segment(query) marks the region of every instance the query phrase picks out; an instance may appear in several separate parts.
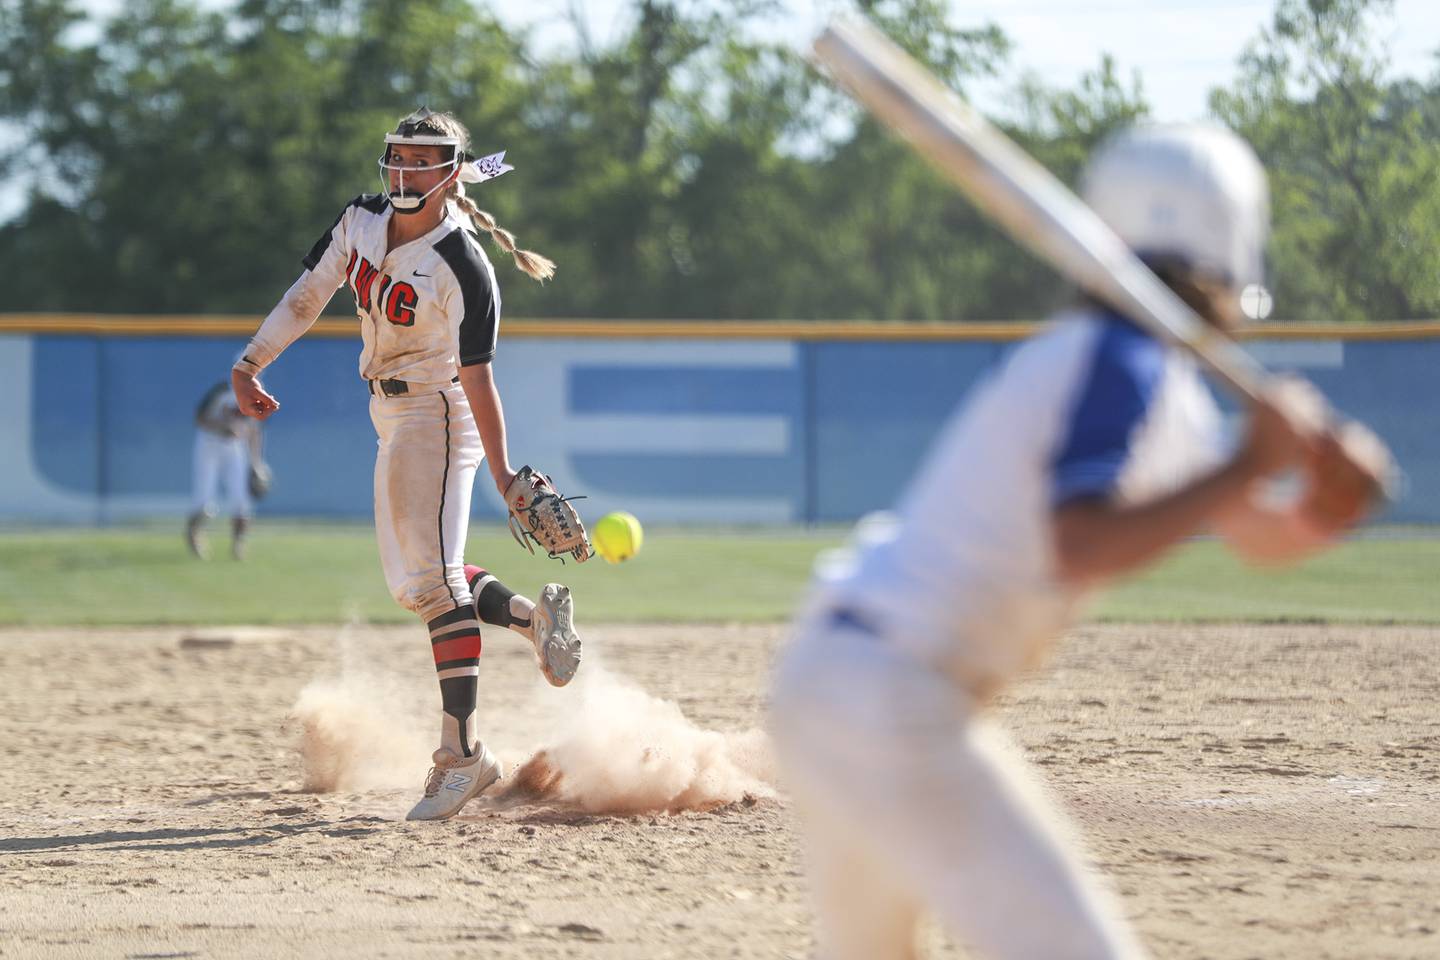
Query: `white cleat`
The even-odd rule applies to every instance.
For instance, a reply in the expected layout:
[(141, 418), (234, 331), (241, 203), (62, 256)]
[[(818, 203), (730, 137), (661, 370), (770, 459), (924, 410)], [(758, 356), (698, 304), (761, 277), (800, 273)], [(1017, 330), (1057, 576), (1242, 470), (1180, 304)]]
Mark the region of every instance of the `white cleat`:
[(573, 601), (568, 587), (557, 583), (550, 583), (544, 587), (538, 599), (533, 613), (534, 631), (533, 642), (541, 671), (549, 683), (557, 687), (567, 685), (573, 678), (581, 661), (581, 641), (573, 626)]
[(435, 751), (432, 758), (434, 765), (426, 779), (423, 797), (407, 815), (407, 820), (438, 820), (452, 818), (470, 800), (481, 793), (500, 778), (503, 772), (502, 763), (482, 744), (477, 744), (478, 752), (470, 758), (456, 756), (452, 751), (443, 747)]

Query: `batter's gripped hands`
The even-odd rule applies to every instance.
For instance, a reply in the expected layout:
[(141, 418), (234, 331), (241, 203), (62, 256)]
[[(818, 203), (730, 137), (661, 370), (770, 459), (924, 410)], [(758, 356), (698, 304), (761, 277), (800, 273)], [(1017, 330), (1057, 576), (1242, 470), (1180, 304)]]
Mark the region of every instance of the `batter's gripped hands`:
[(1396, 468), (1388, 448), (1372, 431), (1355, 421), (1344, 421), (1333, 426), (1321, 436), (1306, 463), (1307, 487), (1297, 507), (1300, 518), (1310, 527), (1324, 536), (1333, 536), (1356, 524), (1384, 499)]
[(1250, 478), (1261, 479), (1307, 462), (1315, 453), (1317, 445), (1326, 432), (1327, 404), (1317, 389), (1307, 381), (1296, 378), (1278, 378), (1265, 386), (1256, 400), (1251, 404), (1248, 434), (1235, 459)]
[(265, 390), (253, 375), (237, 370), (231, 370), (232, 387), (239, 409), (245, 416), (260, 420), (264, 420), (280, 408), (279, 402)]

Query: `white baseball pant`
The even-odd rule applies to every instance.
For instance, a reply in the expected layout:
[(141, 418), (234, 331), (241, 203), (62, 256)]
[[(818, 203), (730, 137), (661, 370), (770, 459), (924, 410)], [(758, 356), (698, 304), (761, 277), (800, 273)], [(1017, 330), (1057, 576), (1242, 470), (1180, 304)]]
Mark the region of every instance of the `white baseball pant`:
[(248, 448), (245, 439), (228, 437), (201, 429), (196, 431), (193, 459), (192, 484), (193, 512), (214, 516), (222, 503), (219, 499), (223, 489), (223, 507), (234, 517), (249, 517), (253, 511), (248, 484)]
[(996, 728), (978, 721), (970, 697), (935, 670), (909, 658), (884, 639), (855, 624), (828, 620), (823, 612), (804, 627), (781, 658), (772, 699), (772, 727), (785, 784), (803, 820), (816, 914), (819, 957), (825, 960), (901, 960), (915, 956), (917, 923), (923, 910), (933, 910), (947, 929), (980, 957), (995, 960), (1135, 960), (1144, 956), (1097, 881), (1088, 878), (1072, 851), (1061, 816), (1041, 798), (1014, 748), (1006, 749)]
[(398, 396), (371, 395), (370, 414), (379, 439), (374, 480), (376, 530), (381, 561), (388, 587), (396, 601), (428, 622), (436, 616), (472, 602), (462, 567), (475, 473), (483, 457), (483, 446), (464, 392), (458, 383)]

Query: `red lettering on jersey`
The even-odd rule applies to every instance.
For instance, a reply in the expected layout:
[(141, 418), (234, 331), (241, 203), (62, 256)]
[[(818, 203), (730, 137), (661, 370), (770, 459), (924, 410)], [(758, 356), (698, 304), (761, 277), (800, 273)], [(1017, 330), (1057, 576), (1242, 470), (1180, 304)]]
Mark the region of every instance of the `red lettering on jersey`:
[(358, 255), (356, 251), (352, 251), (345, 272), (345, 278), (347, 285), (351, 280), (351, 275), (357, 259)]
[(414, 308), (418, 299), (415, 289), (408, 283), (402, 281), (394, 284), (386, 304), (387, 318), (393, 324), (405, 326), (413, 326), (415, 319), (415, 313)]
[(390, 275), (386, 274), (381, 282), (375, 295), (375, 301), (377, 305), (385, 303), (386, 295), (386, 291), (390, 284), (392, 279)]
[(357, 268), (354, 286), (357, 302), (361, 309), (368, 312), (371, 307), (371, 291), (378, 274), (378, 269), (370, 264), (368, 260), (362, 257)]

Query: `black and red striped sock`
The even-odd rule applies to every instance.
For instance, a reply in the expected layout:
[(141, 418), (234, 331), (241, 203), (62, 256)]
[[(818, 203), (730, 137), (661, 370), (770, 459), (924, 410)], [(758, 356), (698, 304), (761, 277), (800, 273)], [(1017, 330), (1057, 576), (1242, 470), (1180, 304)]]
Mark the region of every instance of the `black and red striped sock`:
[(471, 757), (475, 740), (474, 735), (481, 638), (473, 608), (465, 607), (440, 615), (427, 623), (442, 697), (442, 746), (461, 756)]

